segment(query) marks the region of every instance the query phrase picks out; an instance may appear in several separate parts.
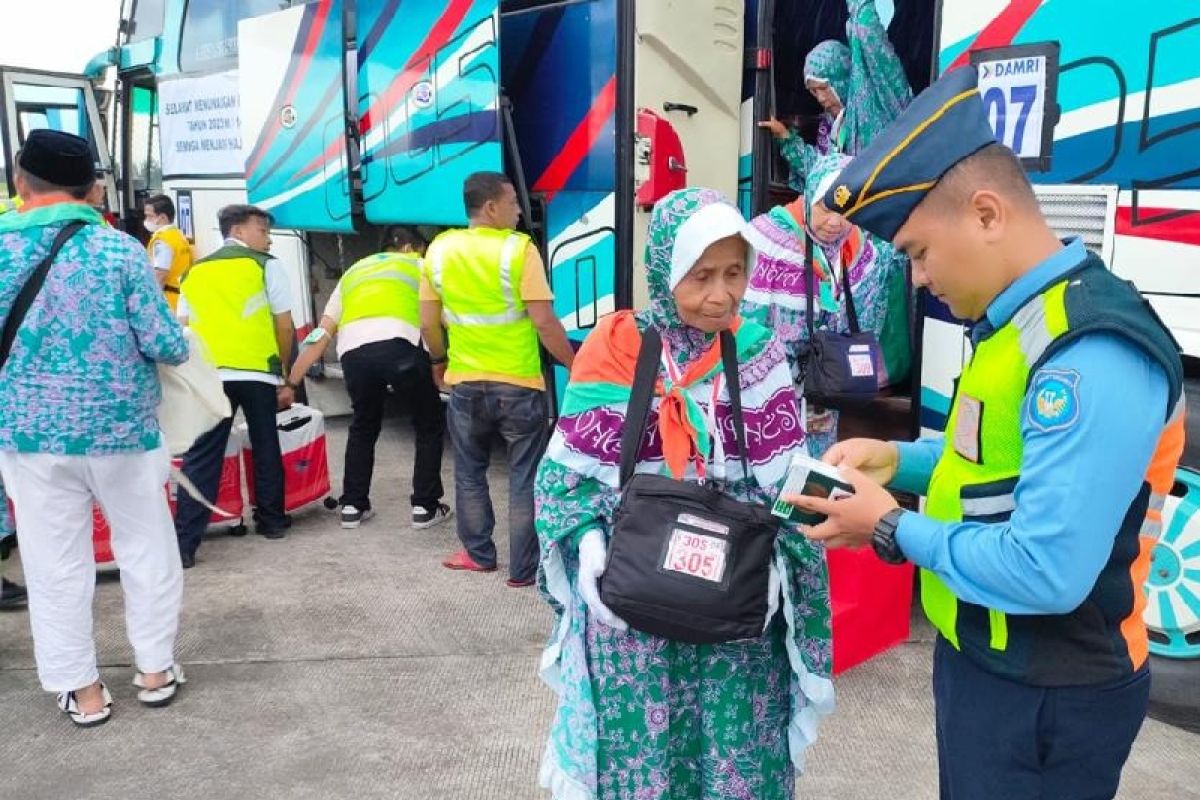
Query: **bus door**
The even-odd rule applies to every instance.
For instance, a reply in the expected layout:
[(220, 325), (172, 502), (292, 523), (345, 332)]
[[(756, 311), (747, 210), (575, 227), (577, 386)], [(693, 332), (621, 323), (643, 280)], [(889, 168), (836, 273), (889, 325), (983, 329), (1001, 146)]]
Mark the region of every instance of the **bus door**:
[[(743, 0), (718, 0), (700, 3), (668, 0), (636, 4), (635, 101), (639, 118), (639, 193), (634, 221), (634, 258), (641, 260), (651, 204), (669, 189), (686, 185), (716, 188), (731, 199), (737, 197), (739, 144), (741, 139), (741, 102), (745, 15)], [(634, 284), (634, 307), (644, 307), (646, 301), (644, 280)], [(646, 186), (653, 179), (658, 186)]]
[(278, 227), (338, 233), (354, 232), (345, 75), (343, 0), (323, 0), (241, 20), (238, 27), (240, 113), (248, 201), (272, 213)]
[(365, 218), (375, 224), (410, 223), (461, 225), (467, 221), (462, 199), (463, 179), (480, 170), (503, 171), (499, 95), (499, 0), (358, 0), (357, 7), (358, 76), (357, 121)]
[(104, 126), (93, 85), (81, 76), (0, 67), (0, 179), (0, 188), (10, 195), (16, 194), (11, 171), (7, 168), (31, 131), (38, 129), (53, 129), (82, 136), (91, 143), (96, 172), (104, 177), (107, 211), (119, 208), (111, 161), (104, 133)]

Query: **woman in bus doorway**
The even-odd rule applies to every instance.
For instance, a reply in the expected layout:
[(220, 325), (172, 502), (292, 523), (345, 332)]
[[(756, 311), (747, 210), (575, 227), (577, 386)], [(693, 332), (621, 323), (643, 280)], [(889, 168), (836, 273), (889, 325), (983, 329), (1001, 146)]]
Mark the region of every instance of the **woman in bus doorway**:
[[(600, 600), (597, 588), (620, 499), (618, 445), (626, 420), (642, 333), (655, 327), (664, 344), (657, 375), (662, 384), (654, 400), (635, 469), (696, 483), (710, 457), (707, 481), (743, 503), (770, 503), (793, 455), (803, 451), (804, 437), (784, 351), (769, 329), (739, 317), (738, 306), (745, 288), (746, 224), (738, 211), (716, 191), (694, 188), (668, 194), (652, 210), (646, 259), (651, 306), (643, 313), (624, 311), (603, 318), (578, 353), (556, 430), (538, 473), (535, 494), (541, 554), (539, 589), (556, 614), (555, 628), (542, 659), (542, 676), (558, 695), (558, 705), (539, 778), (557, 800), (714, 800), (737, 797), (777, 800), (794, 799), (794, 776), (815, 736), (819, 719), (832, 710), (830, 609), (824, 552), (808, 545), (795, 526), (784, 523), (775, 542), (773, 596), (762, 636), (719, 644), (689, 644), (632, 629)], [(729, 392), (723, 383), (718, 333), (726, 329), (734, 332), (749, 470), (740, 461)]]
[(821, 156), (834, 152), (853, 156), (870, 144), (878, 133), (891, 123), (912, 100), (912, 92), (902, 64), (891, 44), (874, 0), (848, 0), (847, 45), (835, 40), (822, 41), (807, 56), (803, 69), (805, 85), (821, 105), (822, 111), (816, 146), (811, 145), (775, 117), (759, 124), (772, 132), (790, 169), (789, 186), (802, 194), (811, 180), (811, 173)]
[[(884, 358), (880, 378), (881, 386), (894, 385), (908, 372), (909, 360), (906, 293), (906, 259), (889, 243), (862, 231), (818, 201), (850, 159), (833, 153), (818, 160), (810, 174), (815, 202), (806, 204), (804, 196), (784, 206), (778, 206), (752, 220), (747, 237), (753, 249), (754, 262), (742, 308), (743, 316), (771, 329), (781, 341), (797, 384), (802, 382), (809, 341), (808, 310), (807, 254), (811, 252), (814, 283), (813, 328), (849, 332), (849, 303), (852, 299), (861, 330), (873, 332), (880, 342)], [(837, 441), (838, 412), (805, 403), (806, 431), (810, 453), (818, 458)], [(845, 297), (841, 275), (848, 270), (851, 298)]]

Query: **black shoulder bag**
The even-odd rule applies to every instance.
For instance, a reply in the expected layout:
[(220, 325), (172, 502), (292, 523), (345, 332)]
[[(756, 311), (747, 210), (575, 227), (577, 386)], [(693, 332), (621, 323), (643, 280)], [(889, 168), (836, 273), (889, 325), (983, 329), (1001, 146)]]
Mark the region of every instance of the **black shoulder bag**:
[[(608, 549), (608, 562), (600, 583), (601, 600), (636, 630), (685, 643), (717, 643), (761, 637), (767, 621), (769, 573), (779, 522), (765, 506), (743, 503), (720, 491), (711, 481), (701, 484), (675, 480), (664, 475), (633, 472), (646, 429), (662, 351), (659, 331), (649, 327), (643, 334), (621, 445), (620, 468), (621, 500), (616, 512)], [(732, 334), (727, 331), (720, 338), (723, 367), (733, 411), (735, 431), (743, 468), (749, 474), (735, 345)]]
[(88, 223), (81, 221), (74, 221), (66, 225), (58, 232), (47, 254), (35, 268), (17, 296), (6, 319), (0, 339), (0, 369), (7, 360), (19, 329), (31, 305), (43, 286), (51, 266), (61, 249), (70, 238)]
[(866, 405), (877, 396), (879, 389), (879, 365), (883, 362), (880, 346), (874, 333), (860, 329), (851, 288), (848, 268), (842, 269), (842, 285), (850, 326), (850, 333), (815, 329), (814, 296), (817, 291), (811, 234), (806, 233), (805, 256), (808, 345), (801, 377), (805, 396), (815, 404), (829, 408)]

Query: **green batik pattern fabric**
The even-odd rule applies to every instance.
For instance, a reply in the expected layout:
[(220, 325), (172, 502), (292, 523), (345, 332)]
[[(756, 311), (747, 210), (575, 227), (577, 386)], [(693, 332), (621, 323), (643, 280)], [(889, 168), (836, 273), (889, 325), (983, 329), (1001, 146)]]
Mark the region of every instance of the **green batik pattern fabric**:
[(835, 119), (827, 113), (821, 116), (816, 146), (810, 145), (793, 132), (780, 143), (781, 154), (790, 167), (789, 186), (802, 194), (810, 181), (810, 174), (819, 157), (837, 150), (852, 156), (862, 151), (895, 119), (912, 100), (912, 91), (901, 63), (892, 46), (873, 0), (848, 0), (847, 38), (849, 46), (833, 39), (820, 43), (806, 57), (803, 77), (813, 77), (828, 81), (837, 93), (844, 107), (841, 130), (834, 134)]
[(606, 626), (593, 624), (587, 630), (589, 665), (597, 703), (599, 784), (597, 795), (600, 800), (674, 800), (679, 797), (700, 800), (791, 800), (794, 796), (794, 776), (786, 733), (790, 709), (787, 681), (789, 670), (782, 623), (776, 624), (769, 635), (751, 643), (696, 645), (673, 642), (636, 632), (620, 633)]
[(20, 327), (0, 381), (0, 449), (15, 452), (95, 456), (150, 451), (161, 445), (156, 412), (161, 394), (156, 363), (181, 364), (188, 356), (187, 342), (156, 281), (144, 247), (131, 236), (106, 226), (97, 211), (78, 203), (61, 203), (0, 216), (0, 321), (6, 318), (20, 291), (64, 225), (77, 220), (88, 223), (64, 244)]

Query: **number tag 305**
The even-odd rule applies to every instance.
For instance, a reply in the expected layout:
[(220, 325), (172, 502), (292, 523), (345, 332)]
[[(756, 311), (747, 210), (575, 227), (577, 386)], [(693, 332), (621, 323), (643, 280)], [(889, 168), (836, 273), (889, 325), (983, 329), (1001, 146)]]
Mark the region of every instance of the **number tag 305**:
[(728, 541), (721, 537), (701, 534), (676, 528), (672, 532), (662, 569), (671, 571), (719, 584), (723, 581), (725, 569)]

